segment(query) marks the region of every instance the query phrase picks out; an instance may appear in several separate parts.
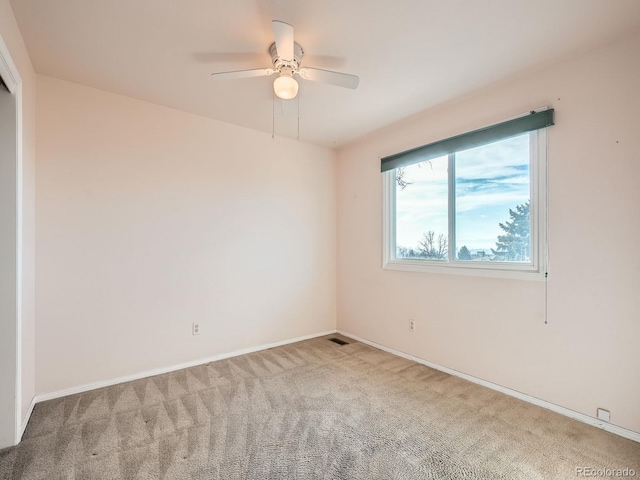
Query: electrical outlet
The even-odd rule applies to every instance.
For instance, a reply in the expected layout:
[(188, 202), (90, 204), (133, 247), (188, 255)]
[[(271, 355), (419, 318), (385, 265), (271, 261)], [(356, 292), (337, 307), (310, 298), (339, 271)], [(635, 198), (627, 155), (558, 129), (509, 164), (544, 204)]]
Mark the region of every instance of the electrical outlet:
[(411, 332), (415, 332), (415, 326), (416, 328), (415, 322), (416, 324), (415, 320), (411, 319), (409, 319), (409, 331)]
[(609, 422), (610, 422), (610, 411), (601, 408), (597, 408), (597, 418), (604, 421)]
[(192, 326), (192, 335), (199, 335), (200, 333), (200, 325), (197, 323), (193, 323)]

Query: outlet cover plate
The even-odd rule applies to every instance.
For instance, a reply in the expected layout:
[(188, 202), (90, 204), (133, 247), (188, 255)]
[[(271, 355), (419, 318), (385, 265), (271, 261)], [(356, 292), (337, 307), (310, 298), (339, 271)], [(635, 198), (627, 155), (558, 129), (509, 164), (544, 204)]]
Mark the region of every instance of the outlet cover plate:
[(597, 408), (597, 417), (598, 419), (603, 421), (610, 422), (610, 411), (601, 408)]

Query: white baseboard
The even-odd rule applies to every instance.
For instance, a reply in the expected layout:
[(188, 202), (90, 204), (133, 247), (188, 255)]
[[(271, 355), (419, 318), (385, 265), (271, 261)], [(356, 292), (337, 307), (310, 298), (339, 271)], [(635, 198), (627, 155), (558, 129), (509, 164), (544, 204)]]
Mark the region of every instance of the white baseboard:
[(606, 422), (604, 422), (598, 419), (526, 394), (482, 379), (423, 359), (376, 343), (357, 336), (345, 331), (337, 330), (337, 333), (395, 355), (408, 359), (435, 369), (480, 385), (552, 411), (568, 417), (610, 432), (640, 443), (640, 433)]
[(95, 382), (48, 393), (36, 395), (32, 404), (29, 415), (25, 421), (24, 428), (30, 416), (34, 404), (44, 401), (84, 392), (117, 384), (154, 376), (208, 363), (224, 359), (268, 349), (336, 333), (336, 329), (308, 335), (277, 342), (220, 354), (187, 362), (142, 372), (126, 376)]
[(34, 396), (31, 401), (26, 414), (23, 420), (18, 441), (18, 443), (21, 441), (32, 413), (34, 408), (37, 401), (35, 396)]

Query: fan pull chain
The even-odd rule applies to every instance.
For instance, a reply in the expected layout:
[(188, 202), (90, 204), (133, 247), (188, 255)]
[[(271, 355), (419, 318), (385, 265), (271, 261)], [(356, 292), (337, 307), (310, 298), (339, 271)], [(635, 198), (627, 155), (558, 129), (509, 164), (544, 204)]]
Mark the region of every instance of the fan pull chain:
[(300, 138), (300, 95), (298, 95), (297, 98), (297, 139), (299, 142)]
[(276, 138), (275, 137), (275, 95), (273, 95), (272, 98), (272, 139)]

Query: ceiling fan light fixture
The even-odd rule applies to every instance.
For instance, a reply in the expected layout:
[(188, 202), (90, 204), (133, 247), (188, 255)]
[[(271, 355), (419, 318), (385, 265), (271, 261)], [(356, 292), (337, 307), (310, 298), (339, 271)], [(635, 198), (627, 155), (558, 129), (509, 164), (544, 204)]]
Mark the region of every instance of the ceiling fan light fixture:
[(280, 98), (286, 100), (292, 99), (296, 97), (299, 87), (297, 82), (290, 74), (281, 73), (279, 77), (275, 79), (273, 86), (275, 94)]

